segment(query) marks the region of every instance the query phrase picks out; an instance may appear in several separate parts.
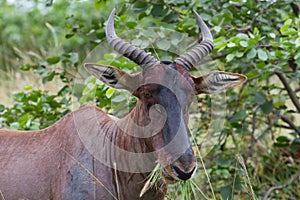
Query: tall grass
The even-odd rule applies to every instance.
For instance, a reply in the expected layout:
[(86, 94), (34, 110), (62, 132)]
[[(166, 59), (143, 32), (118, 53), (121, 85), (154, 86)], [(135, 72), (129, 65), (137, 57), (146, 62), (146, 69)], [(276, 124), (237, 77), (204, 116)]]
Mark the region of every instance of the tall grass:
[(242, 170), (244, 174), (244, 178), (245, 180), (244, 182), (246, 183), (245, 186), (246, 189), (249, 194), (253, 200), (256, 200), (257, 199), (253, 190), (252, 184), (248, 173), (247, 170), (243, 157), (239, 154), (236, 155), (238, 161), (242, 167)]

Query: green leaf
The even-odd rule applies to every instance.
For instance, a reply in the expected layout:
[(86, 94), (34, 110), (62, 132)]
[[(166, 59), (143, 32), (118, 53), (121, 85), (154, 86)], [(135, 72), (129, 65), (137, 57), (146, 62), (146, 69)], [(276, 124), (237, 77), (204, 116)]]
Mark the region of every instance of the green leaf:
[(290, 26), (292, 22), (291, 18), (290, 20), (289, 18), (288, 20), (286, 20), (284, 24), (280, 29), (281, 34), (285, 34), (284, 33)]
[(232, 42), (229, 42), (227, 45), (227, 47), (231, 48), (236, 46), (236, 44)]
[(68, 39), (74, 36), (74, 34), (72, 33), (68, 34), (67, 35), (66, 33), (65, 38)]
[(3, 112), (5, 110), (5, 106), (1, 104), (0, 105), (0, 112)]
[(285, 24), (286, 25), (283, 25), (280, 29), (281, 34), (283, 34), (285, 31), (286, 30), (288, 29), (289, 25)]
[(297, 152), (300, 148), (300, 138), (299, 137), (295, 139), (292, 141), (291, 147), (291, 151), (293, 152)]
[(31, 65), (28, 64), (20, 66), (20, 70), (27, 71), (31, 69)]
[(276, 95), (273, 99), (273, 103), (274, 107), (279, 108), (283, 108), (285, 105), (285, 96), (284, 96), (280, 94)]
[(40, 126), (36, 124), (34, 124), (30, 126), (30, 130), (39, 130), (40, 128)]
[(233, 19), (233, 14), (229, 11), (223, 13), (223, 18), (224, 16), (225, 20), (230, 21)]
[(75, 65), (78, 61), (78, 53), (74, 52), (69, 52), (71, 53), (68, 53), (70, 61), (71, 61), (71, 63)]
[(60, 61), (60, 57), (56, 56), (57, 57), (52, 57), (47, 59), (46, 61), (50, 64), (55, 64), (59, 62)]
[(25, 93), (21, 92), (14, 94), (14, 100), (17, 101), (22, 101), (25, 96)]
[(239, 44), (243, 47), (248, 47), (248, 42), (246, 41), (240, 41)]
[(176, 22), (178, 18), (178, 15), (174, 14), (176, 13), (171, 12), (161, 20), (164, 22), (170, 23), (175, 22)]
[(109, 88), (107, 89), (105, 94), (107, 98), (111, 98), (115, 91), (115, 88)]
[(151, 11), (152, 16), (155, 17), (159, 17), (164, 15), (165, 14), (163, 5), (154, 5)]
[(269, 36), (273, 39), (275, 39), (276, 36), (275, 33), (270, 33)]
[(33, 89), (33, 87), (34, 86), (31, 85), (27, 86), (23, 88), (24, 90), (29, 91)]
[(138, 38), (136, 38), (132, 40), (131, 43), (132, 44), (136, 46), (140, 46), (142, 43), (144, 41)]
[(179, 41), (180, 42), (182, 35), (182, 34), (178, 32), (175, 32), (171, 34), (170, 39), (171, 43), (174, 45), (178, 45)]
[(250, 39), (246, 42), (248, 42), (248, 46), (253, 46), (251, 47), (256, 48), (256, 45), (258, 41), (255, 39)]
[(29, 114), (28, 113), (26, 114), (21, 117), (20, 117), (18, 121), (20, 126), (22, 127), (26, 124), (29, 119)]
[(98, 11), (100, 11), (101, 7), (104, 6), (102, 1), (100, 0), (95, 0), (94, 3), (94, 8)]
[(139, 1), (138, 1), (134, 4), (133, 9), (134, 11), (135, 9), (135, 11), (140, 13), (141, 12), (145, 12), (143, 11), (147, 10), (148, 4), (147, 2)]
[(14, 122), (10, 124), (10, 129), (14, 130), (18, 130), (19, 128), (19, 123), (18, 122)]
[(235, 55), (235, 57), (239, 58), (243, 57), (244, 53), (245, 52), (236, 52)]
[(266, 52), (262, 49), (258, 49), (257, 51), (258, 55), (258, 58), (263, 61), (266, 61), (268, 58), (268, 56)]
[(282, 35), (293, 35), (298, 33), (298, 31), (293, 28), (289, 28), (283, 32)]
[(230, 123), (234, 123), (238, 122), (242, 120), (248, 115), (246, 111), (247, 110), (242, 110), (235, 113), (235, 114), (230, 121)]
[(256, 26), (253, 31), (254, 36), (255, 35), (258, 35), (259, 34), (259, 30)]
[(255, 48), (252, 48), (247, 54), (247, 59), (252, 59), (256, 57), (257, 51)]
[(268, 114), (272, 112), (274, 107), (273, 104), (273, 102), (271, 101), (267, 101), (269, 102), (265, 102), (261, 107), (262, 110), (264, 114)]
[(221, 43), (216, 45), (215, 48), (216, 49), (219, 51), (221, 51), (227, 46), (227, 42), (223, 42)]
[(50, 81), (52, 81), (54, 77), (57, 73), (54, 71), (50, 72), (48, 72), (46, 77), (43, 78), (43, 84), (45, 84)]
[(127, 22), (126, 25), (128, 28), (133, 29), (137, 26), (137, 22), (133, 21), (129, 21), (131, 22)]
[(228, 62), (232, 61), (235, 56), (235, 54), (228, 54), (226, 57), (226, 62)]
[(164, 50), (168, 50), (171, 46), (170, 42), (164, 39), (160, 39), (162, 40), (157, 41), (157, 43), (156, 43), (158, 48)]
[(283, 142), (287, 143), (291, 140), (286, 136), (280, 136), (276, 138), (276, 141), (279, 142), (283, 143)]
[(221, 187), (221, 191), (222, 199), (227, 200), (232, 199), (232, 187), (230, 183), (229, 185)]
[(254, 101), (259, 104), (262, 104), (266, 102), (266, 98), (265, 94), (264, 94), (261, 92), (255, 92), (254, 95)]
[(295, 44), (297, 48), (298, 47), (300, 46), (300, 37), (299, 37), (295, 40)]
[(292, 19), (287, 19), (284, 24), (285, 25), (286, 25), (290, 26), (292, 23)]
[(41, 90), (34, 90), (36, 91), (32, 91), (28, 97), (28, 100), (30, 100), (34, 102), (37, 102), (39, 98), (40, 96), (41, 98)]
[(243, 40), (246, 40), (246, 42), (249, 38), (247, 34), (241, 33), (239, 33), (235, 36)]
[(218, 34), (222, 28), (223, 27), (218, 26), (214, 26), (214, 29)]
[(126, 100), (126, 96), (125, 98), (124, 94), (119, 94), (115, 96), (114, 96), (112, 100), (112, 102), (117, 103), (118, 103), (122, 102)]
[(237, 176), (235, 180), (234, 187), (235, 191), (238, 191), (243, 189), (244, 183), (242, 179), (238, 176)]
[(264, 69), (266, 65), (265, 62), (262, 61), (256, 64), (256, 68), (260, 69)]
[(249, 79), (257, 76), (258, 74), (257, 70), (253, 70), (253, 71), (246, 73), (246, 75)]

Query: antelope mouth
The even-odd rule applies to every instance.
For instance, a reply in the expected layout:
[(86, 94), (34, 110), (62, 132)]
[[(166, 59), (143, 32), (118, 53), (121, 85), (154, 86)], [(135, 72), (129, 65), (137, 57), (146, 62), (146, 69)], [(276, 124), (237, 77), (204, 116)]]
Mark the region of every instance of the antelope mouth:
[(179, 181), (184, 181), (188, 180), (193, 177), (194, 174), (196, 170), (196, 165), (191, 171), (187, 172), (184, 172), (176, 166), (172, 164), (170, 164), (170, 165), (164, 168), (163, 171), (163, 176), (167, 183), (172, 184), (173, 184)]

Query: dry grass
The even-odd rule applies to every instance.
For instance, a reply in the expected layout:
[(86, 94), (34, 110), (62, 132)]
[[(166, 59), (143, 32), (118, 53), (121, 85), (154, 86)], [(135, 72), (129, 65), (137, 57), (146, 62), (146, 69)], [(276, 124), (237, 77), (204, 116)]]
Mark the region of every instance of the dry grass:
[(236, 155), (237, 159), (242, 167), (242, 170), (244, 174), (245, 184), (246, 182), (245, 187), (248, 193), (251, 197), (254, 200), (256, 200), (257, 199), (253, 190), (252, 184), (248, 173), (247, 168), (244, 161), (243, 157), (239, 154)]
[(155, 167), (151, 172), (147, 179), (146, 184), (145, 182), (144, 186), (141, 191), (139, 196), (142, 197), (149, 189), (153, 187), (157, 187), (157, 183), (158, 181), (162, 176), (162, 172), (163, 170), (160, 164), (158, 162), (157, 165)]
[(1, 190), (0, 191), (0, 195), (2, 199), (2, 200), (6, 200)]

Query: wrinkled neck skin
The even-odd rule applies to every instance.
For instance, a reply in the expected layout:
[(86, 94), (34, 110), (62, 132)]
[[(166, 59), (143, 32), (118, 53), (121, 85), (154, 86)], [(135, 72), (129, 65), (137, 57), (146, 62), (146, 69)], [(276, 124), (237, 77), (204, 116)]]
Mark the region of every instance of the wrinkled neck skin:
[[(119, 185), (123, 187), (121, 193), (125, 193), (126, 199), (137, 199), (151, 171), (155, 166), (159, 155), (154, 151), (164, 146), (162, 133), (163, 129), (164, 119), (151, 109), (149, 111), (142, 101), (138, 101), (136, 105), (128, 115), (121, 119), (115, 120), (105, 124), (115, 131), (104, 131), (112, 133), (107, 139), (113, 142), (118, 148), (113, 148), (114, 155), (109, 157), (111, 163), (116, 163), (117, 167), (122, 169), (117, 170)], [(158, 181), (158, 188), (153, 187), (146, 192), (141, 199), (162, 199), (166, 193), (167, 189), (166, 182), (162, 179)], [(136, 188), (128, 192), (127, 188)], [(129, 172), (122, 172), (124, 171), (131, 171)]]

